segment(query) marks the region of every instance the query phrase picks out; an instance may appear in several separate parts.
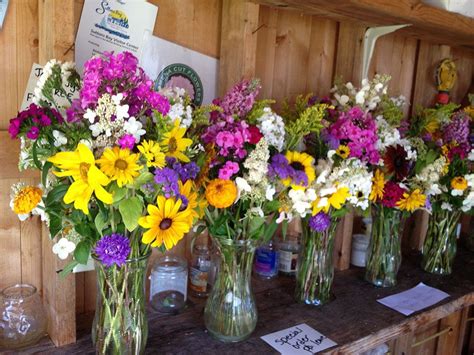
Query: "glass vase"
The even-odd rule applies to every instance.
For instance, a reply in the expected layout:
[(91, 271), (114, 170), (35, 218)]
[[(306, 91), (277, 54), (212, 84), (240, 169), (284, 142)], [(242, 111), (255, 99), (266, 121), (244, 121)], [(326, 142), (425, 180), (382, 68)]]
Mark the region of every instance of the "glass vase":
[(97, 274), (97, 295), (96, 310), (92, 328), (92, 339), (98, 354), (140, 354), (144, 353), (147, 340), (148, 328), (145, 306), (145, 278), (147, 270), (147, 265), (150, 253), (144, 256), (129, 260), (121, 267), (113, 266), (107, 267), (99, 261), (95, 259), (95, 267)]
[(28, 284), (18, 284), (5, 288), (0, 294), (1, 301), (0, 306), (0, 348), (17, 349), (33, 345), (46, 335), (47, 329), (47, 317), (40, 297), (35, 287)]
[(426, 238), (422, 250), (422, 268), (429, 273), (444, 275), (449, 275), (452, 271), (452, 267), (457, 248), (457, 226), (462, 212), (452, 212), (443, 210), (434, 213), (430, 216)]
[(254, 331), (257, 321), (257, 310), (254, 296), (251, 290), (251, 274), (254, 255), (256, 246), (255, 242), (246, 240), (233, 241), (226, 239), (213, 238), (213, 241), (221, 256), (220, 263), (216, 280), (207, 301), (204, 313), (204, 318), (206, 327), (212, 336), (223, 342), (237, 342), (245, 339)]
[(397, 274), (401, 263), (401, 238), (403, 230), (404, 221), (402, 212), (398, 210), (378, 205), (372, 205), (372, 226), (371, 237), (368, 249), (367, 261), (365, 277), (366, 280), (378, 287), (391, 287), (396, 285)]
[(334, 273), (333, 259), (334, 239), (337, 222), (334, 218), (329, 227), (324, 232), (316, 232), (311, 229), (308, 224), (308, 219), (304, 219), (302, 229), (302, 235), (301, 250), (298, 261), (298, 266), (296, 278), (296, 284), (295, 297), (298, 302), (318, 306), (328, 303), (331, 298), (331, 290)]

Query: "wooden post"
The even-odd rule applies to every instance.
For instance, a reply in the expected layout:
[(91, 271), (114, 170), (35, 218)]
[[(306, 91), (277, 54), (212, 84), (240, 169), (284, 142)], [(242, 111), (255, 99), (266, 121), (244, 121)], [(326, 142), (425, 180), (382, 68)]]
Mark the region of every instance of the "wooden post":
[(243, 78), (251, 78), (255, 75), (256, 59), (257, 37), (256, 30), (257, 30), (259, 15), (259, 5), (245, 1), (239, 0), (223, 0), (222, 11), (222, 21), (221, 44), (220, 59), (219, 82), (219, 93), (222, 95), (234, 84)]

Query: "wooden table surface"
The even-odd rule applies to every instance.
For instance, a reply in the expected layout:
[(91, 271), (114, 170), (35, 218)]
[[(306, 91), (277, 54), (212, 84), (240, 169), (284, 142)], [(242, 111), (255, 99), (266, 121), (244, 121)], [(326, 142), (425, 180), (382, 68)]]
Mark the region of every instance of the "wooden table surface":
[[(307, 324), (338, 343), (337, 347), (328, 350), (329, 353), (347, 353), (363, 351), (407, 332), (415, 330), (417, 326), (442, 318), (451, 313), (474, 303), (474, 254), (461, 250), (456, 258), (453, 275), (445, 277), (435, 276), (422, 271), (419, 266), (420, 255), (412, 255), (404, 258), (398, 277), (399, 282), (396, 287), (383, 289), (374, 287), (363, 280), (364, 268), (354, 268), (340, 272), (336, 272), (333, 289), (335, 297), (333, 301), (320, 308), (295, 303), (293, 297), (295, 283), (293, 278), (280, 276), (271, 281), (253, 280), (253, 289), (256, 296), (259, 315), (256, 330), (246, 341), (234, 344), (225, 344), (213, 339), (206, 331), (203, 321), (203, 312), (204, 302), (200, 300), (188, 300), (187, 308), (179, 315), (169, 316), (149, 312), (149, 335), (146, 353), (175, 354), (235, 354), (276, 353), (273, 349), (260, 339), (261, 336), (302, 323)], [(448, 293), (451, 296), (436, 305), (407, 317), (376, 302), (380, 298), (414, 287), (419, 281)], [(88, 326), (78, 329), (78, 343), (60, 348), (55, 348), (49, 340), (45, 339), (35, 347), (23, 350), (20, 354), (94, 354)]]

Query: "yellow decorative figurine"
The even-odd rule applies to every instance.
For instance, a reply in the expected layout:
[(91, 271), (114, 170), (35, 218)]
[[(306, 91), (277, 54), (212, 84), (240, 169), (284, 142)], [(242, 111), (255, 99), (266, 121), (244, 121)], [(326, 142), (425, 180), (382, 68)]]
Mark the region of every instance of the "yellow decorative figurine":
[(447, 58), (442, 60), (439, 64), (437, 68), (436, 75), (436, 81), (438, 93), (436, 99), (437, 103), (442, 104), (447, 104), (449, 101), (449, 94), (455, 84), (457, 77), (456, 65), (452, 59)]

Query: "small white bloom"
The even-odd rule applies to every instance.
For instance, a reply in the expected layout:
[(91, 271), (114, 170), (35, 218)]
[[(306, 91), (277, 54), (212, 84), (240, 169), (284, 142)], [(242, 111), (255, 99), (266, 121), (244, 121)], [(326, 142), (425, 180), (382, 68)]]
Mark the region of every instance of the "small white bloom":
[(78, 142), (83, 144), (85, 145), (90, 149), (88, 150), (92, 150), (92, 142), (90, 140), (84, 139), (82, 139)]
[(268, 185), (266, 189), (265, 196), (267, 200), (272, 201), (275, 193), (276, 191), (274, 187), (270, 185)]
[(365, 92), (362, 90), (358, 92), (355, 97), (356, 103), (360, 105), (364, 104), (365, 100)]
[(248, 183), (246, 179), (239, 177), (238, 176), (235, 180), (237, 187), (239, 196), (241, 192), (245, 192), (250, 193), (251, 191), (251, 187)]
[(123, 98), (123, 94), (122, 93), (118, 93), (120, 94), (112, 95), (111, 99), (113, 103), (117, 106), (119, 106)]
[(254, 207), (248, 210), (249, 214), (258, 215), (260, 217), (264, 217), (264, 213), (262, 209), (259, 207)]
[(462, 196), (464, 192), (465, 191), (461, 190), (454, 189), (451, 191), (451, 195), (454, 196)]
[(53, 130), (54, 144), (55, 147), (59, 147), (63, 145), (67, 144), (67, 139), (65, 135), (61, 132), (56, 130)]
[(471, 149), (470, 153), (468, 154), (468, 158), (470, 161), (474, 161), (474, 149)]
[(279, 224), (286, 220), (289, 221), (291, 221), (293, 219), (293, 215), (289, 212), (285, 212), (283, 211), (281, 212), (280, 212), (279, 216), (276, 221), (277, 224)]
[(52, 249), (53, 253), (58, 255), (58, 256), (61, 260), (65, 260), (69, 255), (71, 253), (75, 250), (76, 246), (74, 243), (65, 238), (61, 238), (56, 244), (54, 244)]
[(115, 115), (116, 115), (116, 119), (120, 121), (124, 119), (129, 117), (128, 109), (129, 111), (129, 105), (117, 105)]
[(143, 128), (142, 130), (143, 124), (139, 121), (137, 121), (135, 117), (131, 117), (124, 123), (123, 128), (126, 132), (134, 136), (136, 143), (140, 142), (140, 137), (146, 133), (146, 132)]
[(86, 119), (92, 124), (95, 122), (95, 119), (97, 116), (96, 112), (88, 108), (83, 116)]
[(98, 123), (96, 123), (89, 126), (90, 131), (91, 130), (93, 137), (95, 137), (99, 136), (102, 132), (103, 131), (101, 125)]
[(441, 209), (444, 210), (452, 211), (453, 209), (452, 210), (452, 206), (451, 204), (447, 202), (443, 202), (441, 205)]
[(343, 96), (340, 96), (339, 101), (341, 105), (346, 105), (349, 101), (350, 100), (349, 96), (345, 95), (341, 95)]

